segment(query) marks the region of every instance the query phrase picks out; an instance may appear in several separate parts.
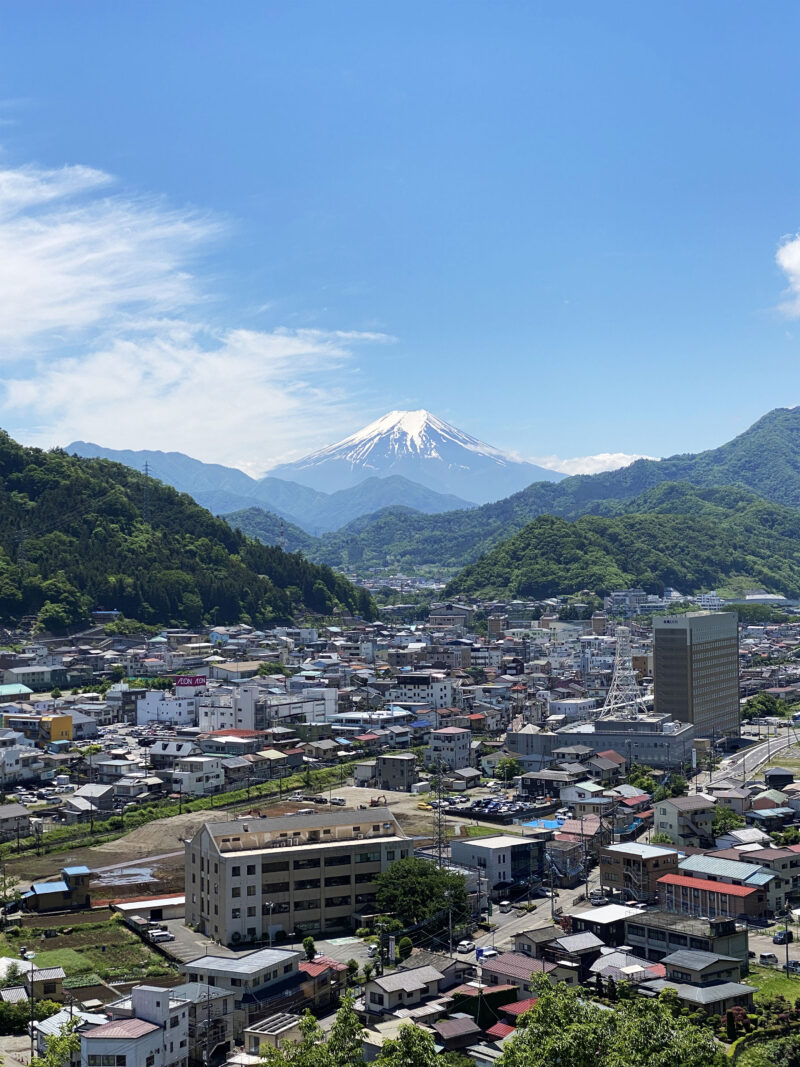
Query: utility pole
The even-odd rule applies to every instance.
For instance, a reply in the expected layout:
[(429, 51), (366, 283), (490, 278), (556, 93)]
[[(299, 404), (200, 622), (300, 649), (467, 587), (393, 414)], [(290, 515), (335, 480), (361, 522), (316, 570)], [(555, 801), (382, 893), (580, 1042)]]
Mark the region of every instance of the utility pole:
[(269, 909), (269, 924), (268, 928), (269, 948), (272, 949), (273, 945), (272, 920), (273, 909), (274, 907), (274, 902), (270, 901), (266, 902)]
[(788, 978), (789, 973), (789, 921), (790, 909), (788, 904), (786, 904), (784, 916), (785, 926), (785, 971)]
[(30, 1050), (31, 1060), (35, 1055), (35, 1031), (34, 1026), (35, 1018), (34, 1003), (35, 999), (34, 994), (34, 971), (35, 965), (32, 957), (29, 961), (30, 965), (30, 970), (29, 975), (30, 979), (29, 986), (30, 1010)]
[(448, 916), (448, 936), (449, 954), (451, 958), (453, 955), (453, 942), (452, 919), (452, 911), (450, 890), (449, 890), (444, 894), (447, 900)]
[(206, 1065), (210, 1064), (211, 1026), (211, 991), (207, 986), (206, 993), (206, 1029), (205, 1042), (204, 1061)]

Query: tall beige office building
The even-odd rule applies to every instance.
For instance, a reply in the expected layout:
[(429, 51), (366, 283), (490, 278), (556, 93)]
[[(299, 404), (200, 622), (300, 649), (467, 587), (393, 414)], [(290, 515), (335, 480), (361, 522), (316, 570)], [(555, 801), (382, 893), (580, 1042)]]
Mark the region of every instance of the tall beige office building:
[(655, 712), (695, 725), (695, 737), (720, 738), (739, 734), (740, 725), (738, 661), (738, 623), (736, 613), (701, 611), (684, 615), (655, 617), (654, 622), (654, 684)]

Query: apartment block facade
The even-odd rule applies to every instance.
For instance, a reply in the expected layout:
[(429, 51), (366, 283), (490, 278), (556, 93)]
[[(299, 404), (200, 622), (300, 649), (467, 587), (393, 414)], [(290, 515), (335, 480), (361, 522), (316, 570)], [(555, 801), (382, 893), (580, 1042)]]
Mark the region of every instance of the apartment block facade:
[(679, 851), (667, 847), (634, 842), (603, 846), (600, 855), (600, 885), (613, 892), (621, 892), (643, 902), (651, 902), (658, 891), (658, 879), (667, 873), (678, 873)]
[(470, 766), (470, 755), (471, 733), (468, 729), (457, 727), (445, 727), (430, 731), (429, 745), (425, 755), (426, 761), (430, 766), (437, 767), (441, 766), (442, 770), (453, 770)]
[(349, 931), (361, 925), (361, 916), (375, 914), (376, 877), (393, 861), (412, 855), (413, 847), (387, 807), (364, 811), (334, 811), (312, 815), (269, 818), (245, 818), (224, 822), (206, 822), (185, 847), (186, 922), (225, 945), (265, 942), (282, 933), (294, 932), (298, 935), (334, 931)]

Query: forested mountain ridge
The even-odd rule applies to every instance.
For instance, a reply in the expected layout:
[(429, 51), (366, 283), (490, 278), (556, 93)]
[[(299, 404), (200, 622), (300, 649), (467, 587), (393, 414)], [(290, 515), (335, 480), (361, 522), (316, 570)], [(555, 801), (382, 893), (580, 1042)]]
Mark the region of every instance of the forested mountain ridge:
[(605, 594), (612, 589), (638, 586), (658, 594), (668, 585), (689, 593), (744, 582), (786, 595), (800, 596), (800, 514), (794, 509), (777, 505), (741, 488), (702, 489), (683, 483), (670, 483), (656, 487), (626, 503), (631, 513), (612, 517), (588, 515), (572, 520), (554, 516), (540, 516), (462, 571), (448, 586), (448, 594), (543, 596), (587, 590)]
[(23, 447), (0, 431), (0, 620), (9, 621), (36, 614), (42, 627), (59, 631), (85, 622), (95, 607), (115, 608), (140, 622), (193, 626), (203, 623), (222, 624), (244, 620), (260, 626), (291, 619), (298, 609), (327, 615), (338, 606), (369, 616), (375, 611), (368, 594), (328, 568), (252, 540), (197, 505), (190, 497), (121, 464)]
[(473, 561), (541, 514), (572, 518), (587, 514), (612, 515), (631, 513), (639, 506), (636, 498), (666, 482), (685, 482), (702, 487), (742, 486), (778, 505), (800, 508), (800, 408), (772, 410), (742, 434), (720, 447), (697, 454), (676, 455), (662, 460), (638, 460), (629, 466), (601, 474), (572, 476), (557, 483), (536, 483), (507, 498), (471, 510), (424, 516), (399, 508), (387, 508), (370, 517), (362, 518), (333, 533), (326, 535), (310, 550), (311, 557), (336, 566), (415, 568), (421, 566), (455, 569)]

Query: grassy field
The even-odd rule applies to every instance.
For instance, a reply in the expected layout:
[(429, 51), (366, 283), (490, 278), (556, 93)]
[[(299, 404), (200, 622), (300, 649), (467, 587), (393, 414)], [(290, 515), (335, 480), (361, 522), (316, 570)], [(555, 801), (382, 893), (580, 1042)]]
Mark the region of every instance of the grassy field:
[(744, 981), (757, 987), (756, 1002), (760, 997), (782, 995), (793, 1002), (800, 994), (800, 976), (786, 975), (785, 971), (775, 968), (756, 967), (750, 967), (750, 973)]
[(60, 933), (57, 938), (42, 938), (43, 928), (24, 929), (19, 937), (0, 936), (0, 955), (17, 957), (22, 945), (35, 952), (35, 960), (38, 967), (62, 966), (68, 977), (93, 973), (107, 980), (129, 979), (135, 980), (169, 974), (171, 969), (164, 959), (143, 942), (138, 936), (117, 921), (109, 920), (104, 922), (77, 925), (71, 928), (69, 933)]

